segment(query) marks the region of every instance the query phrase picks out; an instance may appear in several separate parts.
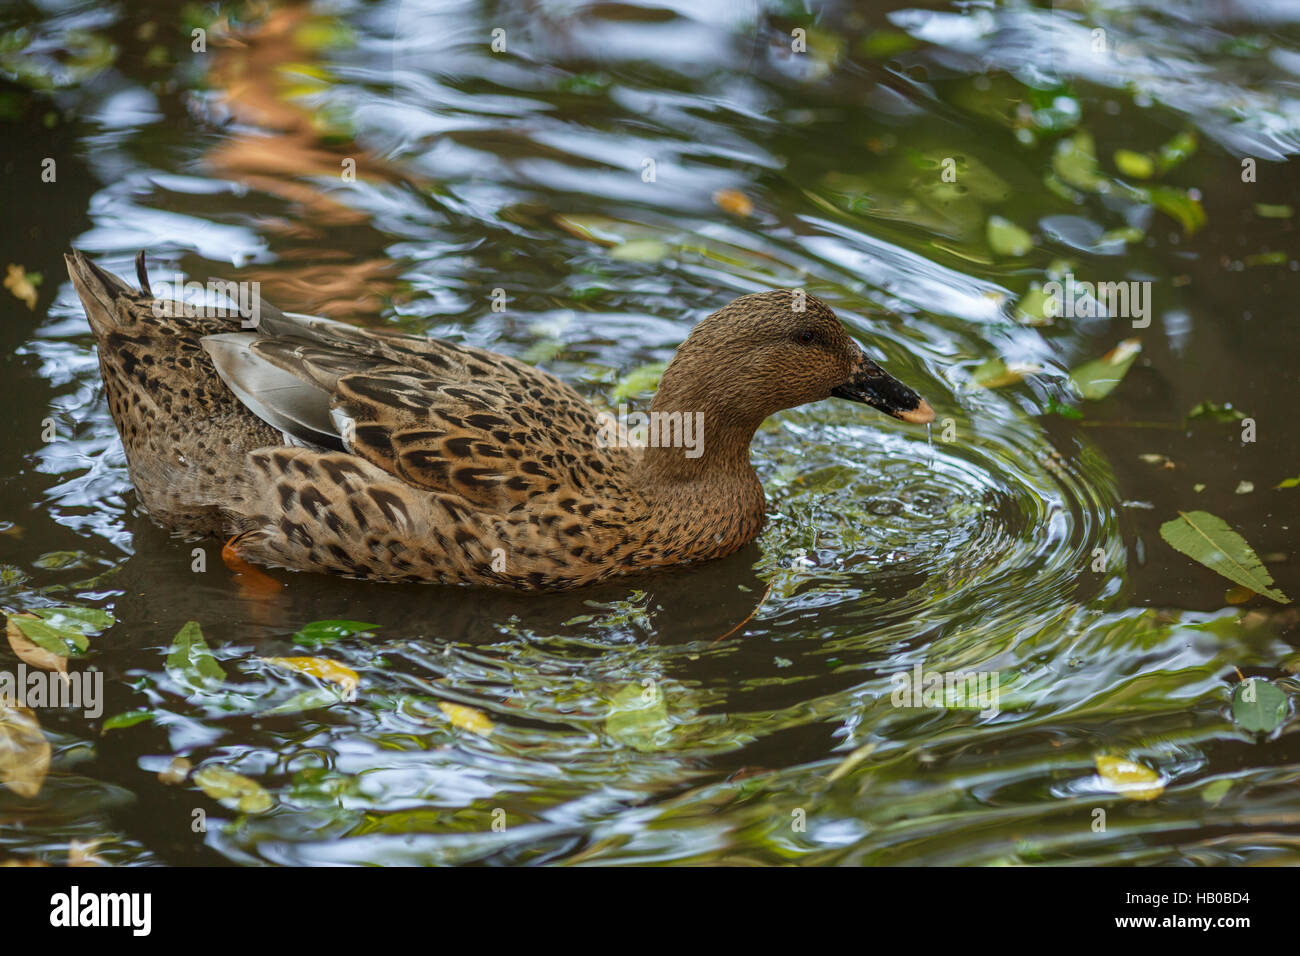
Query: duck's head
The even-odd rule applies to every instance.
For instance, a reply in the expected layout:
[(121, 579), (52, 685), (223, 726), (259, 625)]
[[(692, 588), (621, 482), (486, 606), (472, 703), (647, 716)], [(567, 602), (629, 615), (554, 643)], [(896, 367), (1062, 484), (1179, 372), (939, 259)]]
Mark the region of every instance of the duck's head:
[(698, 323), (680, 348), (665, 373), (654, 405), (655, 409), (702, 410), (742, 427), (755, 426), (774, 412), (833, 397), (864, 403), (905, 422), (923, 424), (934, 420), (934, 410), (916, 392), (883, 370), (864, 353), (828, 306), (819, 299), (798, 291), (780, 290), (742, 296)]

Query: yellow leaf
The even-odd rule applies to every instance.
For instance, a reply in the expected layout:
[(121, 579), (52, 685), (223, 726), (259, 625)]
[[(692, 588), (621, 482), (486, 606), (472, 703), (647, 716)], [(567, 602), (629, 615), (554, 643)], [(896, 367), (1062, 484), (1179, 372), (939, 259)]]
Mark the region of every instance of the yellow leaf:
[(103, 840), (94, 840), (82, 841), (72, 840), (70, 844), (67, 865), (73, 867), (107, 866), (108, 864), (101, 858), (95, 855), (95, 851)]
[(1160, 796), (1164, 789), (1164, 783), (1156, 772), (1139, 763), (1122, 758), (1106, 755), (1098, 755), (1095, 759), (1097, 770), (1102, 779), (1109, 784), (1111, 789), (1130, 799), (1139, 800), (1151, 800)]
[(748, 217), (754, 212), (753, 202), (742, 192), (732, 189), (720, 189), (713, 194), (713, 200), (718, 207), (727, 212), (740, 217)]
[(293, 657), (291, 658), (261, 658), (265, 662), (314, 677), (338, 685), (346, 695), (352, 695), (359, 685), (360, 679), (358, 674), (350, 668), (333, 660), (315, 657)]
[(33, 643), (21, 632), (14, 619), (19, 616), (39, 620), (34, 614), (11, 615), (6, 623), (6, 633), (10, 646), (19, 659), (32, 666), (64, 674), (66, 679), (67, 658), (53, 653)]
[(34, 712), (6, 697), (0, 699), (0, 782), (23, 797), (35, 797), (39, 792), (50, 766), (51, 750)]
[(202, 768), (193, 775), (193, 780), (206, 794), (229, 808), (248, 813), (259, 813), (270, 809), (274, 804), (273, 798), (262, 786), (252, 779), (222, 767), (210, 765)]
[(7, 265), (7, 274), (3, 282), (4, 287), (10, 290), (15, 297), (27, 304), (30, 310), (34, 310), (37, 302), (37, 293), (35, 287), (26, 274), (23, 266), (11, 263)]
[(494, 725), (484, 712), (475, 708), (457, 704), (444, 702), (439, 702), (438, 707), (453, 725), (459, 728), (484, 736), (490, 735), (494, 729)]

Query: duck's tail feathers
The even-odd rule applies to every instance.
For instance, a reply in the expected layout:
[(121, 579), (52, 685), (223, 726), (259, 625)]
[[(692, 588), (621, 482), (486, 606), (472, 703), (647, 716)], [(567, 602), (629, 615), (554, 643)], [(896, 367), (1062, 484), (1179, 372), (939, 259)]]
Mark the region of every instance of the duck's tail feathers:
[(125, 317), (119, 306), (119, 300), (124, 296), (135, 296), (139, 294), (122, 280), (100, 268), (82, 252), (76, 250), (64, 256), (69, 275), (80, 298), (91, 326), (98, 336), (121, 327)]

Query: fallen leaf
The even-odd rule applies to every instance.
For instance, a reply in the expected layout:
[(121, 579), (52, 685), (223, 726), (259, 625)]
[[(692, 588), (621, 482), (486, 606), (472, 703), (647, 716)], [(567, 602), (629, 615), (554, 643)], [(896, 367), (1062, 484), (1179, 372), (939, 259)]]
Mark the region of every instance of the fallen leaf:
[(31, 798), (39, 793), (50, 766), (51, 750), (35, 714), (31, 709), (18, 705), (10, 698), (0, 698), (0, 782), (21, 796)]
[(438, 707), (454, 726), (482, 736), (488, 736), (495, 730), (492, 722), (483, 711), (469, 706), (446, 702), (439, 702)]
[(1139, 763), (1118, 757), (1106, 755), (1098, 755), (1094, 760), (1099, 775), (1116, 792), (1130, 799), (1146, 801), (1155, 799), (1163, 793), (1164, 784), (1156, 772)]
[(173, 680), (192, 691), (198, 692), (208, 690), (211, 685), (225, 680), (227, 674), (216, 660), (203, 637), (199, 623), (195, 621), (188, 621), (176, 635), (171, 649), (166, 660), (166, 669)]
[(1280, 726), (1290, 710), (1288, 696), (1275, 685), (1261, 678), (1252, 677), (1242, 681), (1235, 687), (1232, 698), (1232, 712), (1234, 720), (1241, 729), (1256, 733), (1268, 733)]
[(1170, 546), (1232, 581), (1281, 604), (1290, 604), (1290, 599), (1279, 590), (1273, 588), (1273, 578), (1246, 541), (1220, 518), (1204, 511), (1180, 512), (1179, 517), (1164, 523), (1160, 529), (1161, 536)]
[(74, 606), (55, 606), (32, 609), (31, 613), (13, 615), (9, 618), (29, 641), (58, 656), (69, 656), (86, 651), (89, 646), (89, 634), (98, 632), (112, 625), (115, 619), (112, 614), (97, 609)]
[(21, 631), (14, 618), (28, 615), (11, 615), (6, 624), (6, 633), (10, 646), (19, 659), (32, 666), (46, 670), (58, 672), (66, 675), (67, 658), (54, 653), (30, 641)]
[(182, 783), (188, 776), (192, 767), (191, 761), (185, 757), (174, 756), (168, 766), (158, 773), (158, 780), (164, 784), (175, 785)]
[(1156, 162), (1150, 155), (1124, 149), (1115, 150), (1114, 157), (1115, 166), (1125, 175), (1133, 178), (1148, 179), (1156, 172)]
[(339, 686), (348, 697), (352, 696), (358, 687), (360, 680), (359, 675), (349, 667), (332, 660), (316, 657), (278, 657), (259, 659), (267, 663), (300, 673), (306, 674)]
[(846, 757), (841, 762), (827, 777), (828, 782), (833, 782), (845, 776), (870, 755), (877, 747), (877, 742), (869, 742), (857, 748)]
[(380, 627), (381, 625), (357, 621), (330, 619), (308, 623), (293, 635), (295, 642), (301, 646), (314, 647), (356, 634), (372, 631)]
[(74, 840), (70, 842), (67, 865), (71, 867), (91, 867), (108, 866), (107, 862), (95, 855), (95, 851), (103, 841), (97, 839), (84, 841)]
[(753, 202), (742, 192), (732, 189), (720, 189), (713, 194), (713, 200), (718, 207), (729, 213), (742, 217), (748, 217), (754, 212)]
[(106, 733), (110, 730), (127, 728), (154, 718), (154, 712), (146, 709), (139, 709), (114, 715), (105, 720), (101, 729), (101, 733)]
[(1285, 479), (1274, 486), (1274, 490), (1282, 490), (1300, 486), (1300, 476), (1296, 476), (1296, 477)]
[(991, 358), (975, 368), (972, 373), (972, 382), (980, 387), (992, 389), (1022, 382), (1025, 376), (1042, 371), (1041, 366), (1025, 363), (1006, 363), (1000, 358)]
[(637, 684), (629, 684), (610, 701), (610, 708), (606, 721), (606, 732), (620, 743), (642, 752), (653, 752), (661, 749), (660, 735), (668, 726), (668, 715), (666, 701), (662, 692), (657, 688), (647, 688)]
[(274, 804), (273, 798), (260, 784), (248, 777), (220, 766), (208, 765), (193, 774), (193, 780), (203, 792), (229, 809), (247, 813), (260, 813), (270, 809)]
[(1246, 603), (1255, 596), (1255, 592), (1249, 588), (1238, 585), (1235, 585), (1225, 590), (1225, 602), (1230, 605), (1238, 605)]
[(29, 309), (34, 311), (37, 301), (36, 283), (31, 280), (35, 277), (39, 282), (39, 276), (30, 277), (26, 275), (24, 267), (10, 262), (7, 266), (7, 274), (3, 282), (3, 286), (11, 291), (14, 296), (28, 305)]
[(995, 215), (989, 217), (986, 226), (987, 241), (994, 252), (1000, 255), (1019, 257), (1028, 253), (1033, 247), (1032, 237), (1027, 231), (1004, 217)]
[(1135, 337), (1123, 341), (1100, 359), (1089, 362), (1077, 368), (1070, 373), (1070, 379), (1084, 399), (1099, 400), (1112, 392), (1120, 383), (1141, 350), (1141, 341)]
[(1207, 419), (1220, 423), (1226, 423), (1240, 420), (1246, 417), (1240, 410), (1233, 408), (1231, 404), (1220, 405), (1205, 399), (1192, 408), (1186, 415), (1186, 420)]

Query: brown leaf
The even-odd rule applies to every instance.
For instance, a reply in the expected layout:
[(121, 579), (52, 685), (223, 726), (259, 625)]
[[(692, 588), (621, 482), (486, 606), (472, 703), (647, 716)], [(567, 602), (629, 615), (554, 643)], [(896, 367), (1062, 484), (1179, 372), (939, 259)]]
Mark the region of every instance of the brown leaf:
[(754, 210), (753, 202), (742, 192), (732, 189), (720, 189), (713, 194), (713, 200), (718, 207), (727, 212), (740, 217), (746, 217), (752, 214)]
[(71, 867), (78, 867), (107, 866), (108, 864), (94, 853), (97, 848), (103, 841), (99, 840), (78, 841), (73, 839), (70, 843), (67, 865)]
[(175, 785), (184, 782), (192, 768), (192, 762), (185, 757), (175, 756), (165, 769), (159, 772), (158, 778), (163, 784)]
[(9, 698), (0, 698), (0, 782), (21, 796), (34, 798), (39, 792), (50, 766), (51, 750), (34, 712), (30, 709), (19, 705)]
[(3, 282), (4, 288), (9, 289), (15, 297), (27, 304), (30, 310), (34, 310), (37, 303), (37, 294), (35, 286), (27, 276), (23, 266), (11, 263), (7, 264), (7, 274)]
[(35, 615), (23, 614), (19, 615), (10, 615), (6, 623), (6, 633), (11, 648), (20, 660), (32, 666), (46, 670), (58, 672), (66, 676), (67, 659), (43, 648), (30, 641), (21, 631), (15, 622), (14, 617), (38, 619)]

